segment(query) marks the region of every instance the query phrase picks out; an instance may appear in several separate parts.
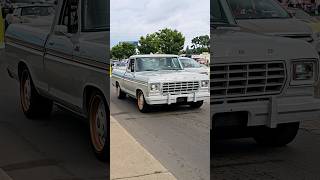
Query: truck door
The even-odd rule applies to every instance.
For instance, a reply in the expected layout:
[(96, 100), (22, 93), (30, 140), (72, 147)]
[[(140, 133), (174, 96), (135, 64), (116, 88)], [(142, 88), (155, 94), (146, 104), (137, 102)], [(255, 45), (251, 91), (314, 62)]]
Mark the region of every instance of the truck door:
[(49, 88), (49, 93), (63, 102), (67, 102), (71, 105), (75, 105), (80, 104), (79, 99), (72, 95), (73, 94), (80, 89), (79, 82), (75, 77), (79, 74), (76, 70), (77, 63), (73, 61), (73, 53), (74, 45), (78, 36), (79, 23), (78, 22), (79, 18), (78, 14), (79, 0), (64, 0), (59, 16), (56, 20), (55, 24), (46, 44), (46, 50), (44, 62), (45, 70), (47, 76)]
[(134, 87), (138, 84), (135, 84), (135, 61), (134, 59), (130, 59), (125, 73), (123, 79), (124, 79), (123, 82), (125, 90), (129, 93), (133, 95), (135, 95), (135, 89)]

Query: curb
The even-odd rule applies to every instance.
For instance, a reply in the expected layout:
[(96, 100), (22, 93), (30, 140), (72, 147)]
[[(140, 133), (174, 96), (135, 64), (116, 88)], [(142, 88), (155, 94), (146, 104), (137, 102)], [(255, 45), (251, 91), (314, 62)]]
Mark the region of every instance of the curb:
[(113, 180), (176, 180), (176, 178), (156, 159), (138, 142), (111, 116), (110, 117), (110, 133), (111, 137), (110, 148), (110, 156), (111, 158), (110, 163), (111, 175), (110, 179)]
[(4, 170), (0, 168), (0, 180), (13, 180), (10, 176), (6, 174)]

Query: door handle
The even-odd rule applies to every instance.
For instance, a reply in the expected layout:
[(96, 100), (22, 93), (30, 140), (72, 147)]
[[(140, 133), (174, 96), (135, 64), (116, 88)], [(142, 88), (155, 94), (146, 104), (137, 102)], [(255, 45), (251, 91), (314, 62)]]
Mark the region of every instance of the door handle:
[(78, 52), (80, 51), (80, 46), (75, 46), (74, 50)]

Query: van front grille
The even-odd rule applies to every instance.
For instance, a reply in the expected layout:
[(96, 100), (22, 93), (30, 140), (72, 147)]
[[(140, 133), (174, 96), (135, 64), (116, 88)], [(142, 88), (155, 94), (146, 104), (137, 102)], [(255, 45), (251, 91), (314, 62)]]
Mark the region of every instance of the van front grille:
[(285, 84), (286, 76), (285, 64), (282, 62), (276, 61), (278, 62), (269, 62), (247, 63), (219, 64), (215, 64), (210, 67), (211, 71), (210, 83), (211, 91), (211, 98), (216, 99), (220, 99), (236, 97), (256, 96), (265, 95), (277, 94), (281, 93), (281, 91)]

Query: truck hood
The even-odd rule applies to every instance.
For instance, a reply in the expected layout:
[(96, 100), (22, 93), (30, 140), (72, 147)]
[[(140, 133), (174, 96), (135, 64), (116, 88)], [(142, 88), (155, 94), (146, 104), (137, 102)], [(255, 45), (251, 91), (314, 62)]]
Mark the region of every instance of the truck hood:
[(212, 46), (214, 50), (211, 62), (216, 63), (227, 63), (255, 61), (283, 60), (296, 59), (314, 58), (318, 58), (317, 52), (314, 49), (309, 43), (303, 41), (287, 38), (261, 35), (253, 33), (244, 32), (240, 30), (230, 30), (223, 29), (219, 30), (214, 30)]
[(208, 75), (205, 75), (197, 73), (187, 72), (183, 70), (181, 71), (159, 71), (137, 72), (136, 75), (137, 77), (141, 77), (139, 79), (149, 82), (164, 82), (183, 81), (192, 81), (209, 80), (209, 79)]
[(239, 26), (245, 29), (260, 33), (272, 35), (287, 36), (287, 35), (291, 36), (298, 35), (311, 35), (312, 33), (312, 29), (305, 23), (296, 19), (291, 18), (289, 19), (259, 19), (241, 20), (237, 20)]

